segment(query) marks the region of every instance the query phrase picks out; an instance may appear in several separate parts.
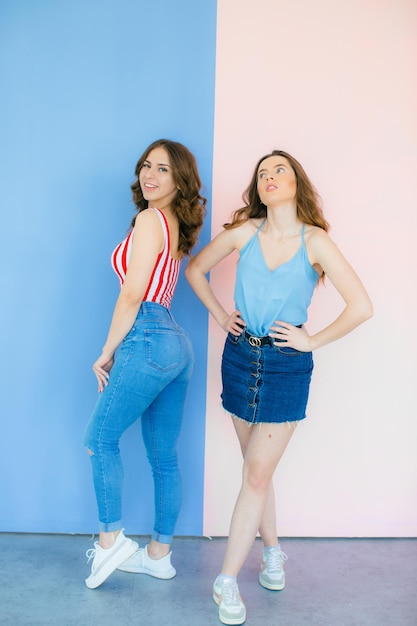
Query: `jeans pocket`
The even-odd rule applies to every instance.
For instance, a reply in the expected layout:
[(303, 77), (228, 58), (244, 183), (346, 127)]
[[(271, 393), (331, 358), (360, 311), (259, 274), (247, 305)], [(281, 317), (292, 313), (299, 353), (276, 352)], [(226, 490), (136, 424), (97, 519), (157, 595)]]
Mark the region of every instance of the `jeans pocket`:
[(232, 334), (229, 331), (226, 337), (226, 341), (229, 341), (231, 344), (236, 345), (242, 341), (243, 339), (243, 334), (237, 336)]
[(144, 330), (145, 344), (145, 353), (146, 363), (151, 367), (162, 372), (165, 372), (179, 367), (184, 359), (184, 347), (182, 337), (177, 331), (171, 330), (153, 330)]

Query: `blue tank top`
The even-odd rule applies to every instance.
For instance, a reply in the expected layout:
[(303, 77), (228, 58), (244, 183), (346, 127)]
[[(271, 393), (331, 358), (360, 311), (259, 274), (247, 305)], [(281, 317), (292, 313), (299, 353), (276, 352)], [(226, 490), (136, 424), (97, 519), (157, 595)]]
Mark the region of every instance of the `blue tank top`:
[(296, 325), (301, 325), (307, 321), (307, 312), (319, 275), (309, 262), (304, 239), (304, 223), (302, 227), (302, 238), (301, 247), (289, 261), (282, 264), (272, 271), (266, 265), (258, 237), (258, 233), (264, 225), (264, 221), (253, 236), (241, 250), (237, 268), (235, 289), (234, 296), (236, 309), (240, 311), (248, 332), (258, 336), (267, 335), (276, 319)]

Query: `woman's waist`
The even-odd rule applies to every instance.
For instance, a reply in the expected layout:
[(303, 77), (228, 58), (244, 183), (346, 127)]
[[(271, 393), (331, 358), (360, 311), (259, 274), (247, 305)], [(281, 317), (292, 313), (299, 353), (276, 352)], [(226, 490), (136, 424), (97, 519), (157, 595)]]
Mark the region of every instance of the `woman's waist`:
[(266, 317), (252, 313), (244, 308), (236, 305), (236, 309), (240, 311), (242, 319), (245, 323), (245, 329), (250, 335), (259, 336), (267, 336), (271, 330), (272, 326), (276, 326), (277, 321), (288, 323), (294, 326), (302, 326), (307, 320), (307, 312), (304, 308), (297, 311), (277, 310), (271, 313)]
[(139, 309), (137, 315), (137, 320), (144, 318), (148, 319), (152, 319), (171, 320), (175, 323), (173, 316), (169, 307), (160, 303), (155, 302), (151, 301), (142, 301)]
[[(257, 335), (252, 333), (245, 328), (241, 335), (242, 340), (246, 341), (253, 347), (261, 347), (267, 345), (274, 346), (278, 342), (284, 341), (286, 340), (276, 339), (272, 337), (267, 334), (262, 336), (263, 335)], [(303, 324), (296, 324), (295, 327), (301, 328)]]

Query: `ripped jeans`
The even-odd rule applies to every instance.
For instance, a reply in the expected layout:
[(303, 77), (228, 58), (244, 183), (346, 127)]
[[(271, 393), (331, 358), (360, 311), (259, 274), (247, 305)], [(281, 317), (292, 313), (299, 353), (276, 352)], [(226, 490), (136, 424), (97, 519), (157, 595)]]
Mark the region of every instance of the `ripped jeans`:
[(152, 538), (162, 543), (171, 543), (182, 500), (182, 489), (177, 457), (177, 448), (187, 387), (193, 368), (193, 357), (191, 343), (185, 331), (178, 326), (167, 308), (153, 302), (143, 302), (133, 326), (116, 353), (115, 361), (110, 373), (109, 384), (99, 396), (94, 410), (86, 429), (84, 443), (88, 450), (92, 464), (94, 484), (99, 514), (99, 531), (109, 532), (121, 529), (123, 468), (119, 448), (119, 442), (122, 435), (137, 419), (141, 418), (142, 434), (154, 481), (155, 520)]

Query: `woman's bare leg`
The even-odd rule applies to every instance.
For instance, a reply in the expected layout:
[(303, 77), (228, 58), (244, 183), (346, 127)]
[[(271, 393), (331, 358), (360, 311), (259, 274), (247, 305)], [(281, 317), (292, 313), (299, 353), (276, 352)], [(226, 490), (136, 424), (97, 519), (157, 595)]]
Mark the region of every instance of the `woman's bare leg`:
[[(260, 528), (265, 526), (266, 540), (271, 541), (272, 524), (274, 524), (273, 531), (275, 538), (272, 545), (276, 542), (275, 514), (269, 507), (274, 506), (272, 486), (272, 478), (279, 461), (282, 456), (295, 429), (295, 424), (273, 424), (263, 423), (250, 428), (243, 422), (236, 424), (238, 420), (234, 418), (235, 426), (241, 442), (241, 436), (245, 446), (242, 485), (236, 503), (232, 517), (227, 547), (222, 569), (223, 574), (235, 577), (237, 576), (250, 551), (257, 533)], [(244, 427), (249, 431), (249, 437), (246, 442), (246, 436), (242, 431)]]
[[(267, 501), (259, 528), (259, 533), (266, 548), (277, 544), (277, 540), (276, 513), (274, 487), (272, 481)], [(240, 419), (233, 417), (233, 422), (240, 445), (243, 457), (245, 458), (246, 449), (250, 439), (252, 429), (258, 426), (252, 426)]]

